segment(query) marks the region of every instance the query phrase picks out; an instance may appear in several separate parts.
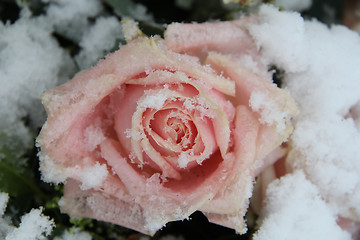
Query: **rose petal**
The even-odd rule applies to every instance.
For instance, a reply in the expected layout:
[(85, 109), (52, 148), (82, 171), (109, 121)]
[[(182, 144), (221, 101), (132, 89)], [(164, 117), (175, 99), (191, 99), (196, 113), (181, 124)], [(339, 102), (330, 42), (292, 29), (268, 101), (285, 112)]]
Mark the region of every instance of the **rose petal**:
[(247, 210), (253, 187), (253, 177), (250, 171), (255, 162), (256, 150), (256, 140), (259, 132), (259, 124), (253, 114), (245, 106), (238, 106), (236, 115), (234, 135), (235, 151), (233, 156), (227, 156), (230, 158), (234, 158), (234, 164), (231, 169), (230, 177), (227, 181), (225, 186), (221, 189), (213, 200), (201, 208), (209, 219), (209, 221), (233, 228), (240, 233), (246, 232), (244, 217)]
[(196, 62), (188, 61), (184, 55), (175, 54), (168, 51), (167, 54), (168, 59), (164, 62), (158, 63), (164, 65), (162, 67), (150, 69), (143, 74), (138, 75), (138, 78), (134, 78), (127, 83), (132, 84), (137, 84), (146, 86), (150, 84), (159, 85), (157, 84), (180, 83), (188, 83), (194, 80), (204, 81), (209, 85), (215, 89), (225, 94), (229, 95), (234, 96), (235, 92), (235, 84), (233, 80), (218, 75), (210, 68), (203, 66)]
[(108, 164), (118, 176), (128, 189), (131, 189), (132, 192), (144, 192), (143, 186), (145, 182), (145, 178), (138, 173), (132, 166), (132, 165), (128, 163), (126, 158), (123, 157), (117, 148), (118, 143), (113, 140), (108, 139), (101, 143), (101, 153), (102, 157), (106, 160)]
[[(214, 53), (210, 53), (206, 60), (206, 63), (211, 65), (215, 69), (235, 80), (236, 84), (236, 92), (242, 94), (236, 94), (240, 97), (231, 100), (236, 105), (250, 106), (250, 100), (251, 96), (254, 92), (258, 92), (264, 94), (264, 101), (273, 102), (275, 107), (280, 110), (283, 117), (279, 121), (272, 124), (262, 124), (258, 140), (257, 158), (261, 159), (273, 150), (277, 146), (287, 139), (287, 138), (292, 131), (292, 127), (289, 123), (290, 118), (296, 115), (298, 111), (295, 103), (292, 97), (284, 89), (277, 88), (275, 84), (270, 84), (257, 76), (247, 71), (238, 64), (226, 56)], [(262, 110), (258, 111), (259, 122), (263, 116), (262, 116)], [(280, 130), (277, 127), (278, 124), (284, 124), (284, 128)], [(267, 139), (273, 139), (270, 144)]]
[(150, 234), (144, 227), (145, 220), (142, 213), (142, 209), (139, 204), (137, 204), (133, 201), (123, 200), (101, 192), (100, 191), (88, 190), (84, 191), (80, 189), (79, 183), (73, 180), (68, 180), (64, 188), (64, 195), (60, 201), (59, 204), (62, 210), (74, 216), (93, 218), (99, 220), (110, 222), (127, 227), (134, 230)]
[(165, 41), (167, 46), (172, 50), (179, 53), (185, 53), (197, 56), (201, 58), (205, 58), (208, 52), (215, 51), (221, 53), (243, 54), (252, 51), (257, 51), (256, 46), (250, 35), (247, 33), (246, 25), (250, 22), (256, 21), (255, 18), (246, 18), (234, 21), (210, 23), (205, 23), (199, 24), (195, 23), (191, 24), (186, 24), (174, 23), (169, 25), (165, 33)]

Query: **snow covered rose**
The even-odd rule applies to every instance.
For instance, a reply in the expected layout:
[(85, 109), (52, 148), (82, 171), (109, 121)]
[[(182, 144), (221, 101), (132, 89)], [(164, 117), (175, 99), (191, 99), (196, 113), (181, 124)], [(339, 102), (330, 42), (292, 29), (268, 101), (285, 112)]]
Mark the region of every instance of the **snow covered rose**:
[(40, 147), (40, 166), (44, 181), (59, 183), (65, 181), (65, 193), (60, 203), (63, 211), (75, 216), (89, 217), (111, 222), (149, 234), (153, 234), (168, 222), (187, 218), (193, 211), (200, 210), (208, 217), (209, 221), (233, 228), (240, 233), (246, 232), (244, 218), (252, 191), (254, 177), (266, 164), (263, 159), (269, 153), (287, 139), (292, 130), (288, 120), (297, 112), (295, 104), (289, 94), (272, 83), (271, 74), (261, 62), (261, 56), (248, 33), (246, 27), (251, 18), (237, 21), (199, 24), (173, 24), (168, 27), (164, 40), (159, 37), (140, 37), (125, 45), (92, 68), (79, 73), (70, 82), (43, 93), (42, 100), (48, 114), (48, 118), (37, 140)]

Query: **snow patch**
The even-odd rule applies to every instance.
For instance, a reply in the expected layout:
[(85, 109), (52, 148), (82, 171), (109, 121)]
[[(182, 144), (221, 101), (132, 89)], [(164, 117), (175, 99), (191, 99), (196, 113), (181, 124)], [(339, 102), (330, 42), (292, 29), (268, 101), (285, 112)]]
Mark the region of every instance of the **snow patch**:
[(92, 151), (100, 144), (106, 139), (104, 134), (100, 126), (95, 125), (91, 125), (87, 127), (84, 132), (84, 140), (88, 151)]
[(333, 213), (321, 196), (316, 186), (306, 179), (305, 174), (301, 171), (297, 171), (271, 183), (268, 187), (266, 193), (266, 198), (265, 217), (260, 228), (254, 235), (254, 240), (284, 240), (291, 239), (296, 240), (311, 239), (351, 240), (350, 234), (344, 231), (337, 225), (336, 221), (337, 217)]
[(79, 44), (82, 49), (80, 53), (74, 58), (81, 69), (86, 69), (90, 67), (96, 63), (100, 59), (104, 57), (109, 52), (115, 48), (119, 48), (115, 44), (117, 40), (123, 39), (121, 23), (117, 19), (116, 17), (98, 17), (94, 25), (83, 35)]
[(305, 22), (298, 13), (280, 12), (274, 7), (265, 4), (260, 10), (260, 22), (250, 27), (250, 32), (254, 37), (262, 52), (269, 61), (269, 65), (275, 65), (284, 71), (283, 87), (287, 89), (298, 105), (300, 114), (293, 120), (294, 130), (289, 142), (291, 151), (287, 160), (292, 169), (302, 169), (308, 178), (318, 189), (321, 195), (331, 208), (334, 213), (346, 218), (360, 219), (360, 147), (360, 132), (357, 124), (359, 120), (356, 109), (360, 101), (360, 38), (358, 34), (342, 26), (327, 26), (314, 20)]
[(278, 132), (283, 132), (286, 128), (290, 120), (290, 116), (293, 114), (288, 110), (283, 109), (287, 109), (284, 102), (280, 102), (282, 99), (277, 99), (273, 97), (270, 97), (268, 93), (264, 92), (252, 92), (250, 97), (249, 104), (253, 111), (259, 112), (261, 116), (259, 120), (261, 123), (269, 125), (275, 125)]
[(101, 185), (108, 175), (108, 172), (106, 164), (102, 164), (101, 166), (99, 162), (96, 162), (95, 165), (83, 168), (80, 170), (79, 175), (82, 184), (80, 187), (81, 190), (87, 190), (92, 188), (101, 186)]
[(6, 236), (5, 240), (21, 240), (25, 239), (30, 240), (45, 240), (48, 235), (52, 232), (52, 230), (55, 226), (54, 221), (48, 217), (42, 214), (42, 208), (38, 209), (33, 209), (27, 214), (21, 217), (21, 222), (18, 228), (16, 228)]

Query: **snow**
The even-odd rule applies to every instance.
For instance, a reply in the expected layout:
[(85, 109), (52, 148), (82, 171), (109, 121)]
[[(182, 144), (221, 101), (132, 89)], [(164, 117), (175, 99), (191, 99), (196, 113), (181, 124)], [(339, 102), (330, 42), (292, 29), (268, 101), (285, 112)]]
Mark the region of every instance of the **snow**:
[(59, 167), (52, 159), (45, 154), (39, 151), (38, 156), (40, 162), (40, 166), (39, 169), (41, 172), (41, 179), (45, 182), (57, 184), (64, 183), (67, 177), (68, 177)]
[(198, 111), (198, 114), (199, 112), (202, 120), (204, 118), (202, 117), (214, 118), (215, 116), (214, 110), (216, 109), (216, 105), (215, 107), (209, 100), (202, 96), (195, 96), (197, 97), (190, 98), (186, 98), (184, 102), (183, 103), (183, 107), (189, 111), (191, 111), (190, 112), (194, 110)]
[(69, 167), (65, 169), (60, 167), (49, 157), (47, 155), (40, 152), (38, 156), (40, 160), (40, 170), (42, 173), (42, 179), (43, 181), (56, 184), (65, 183), (67, 178), (71, 176), (78, 178), (81, 183), (81, 189), (84, 190), (101, 186), (101, 185), (108, 175), (108, 171), (105, 164), (101, 164), (97, 161), (95, 164), (91, 165), (92, 160), (88, 158), (84, 158), (82, 162), (88, 163), (88, 166), (83, 166), (81, 167), (77, 165), (73, 167)]
[(39, 100), (41, 93), (46, 89), (51, 88), (68, 79), (68, 76), (73, 73), (73, 68), (72, 61), (69, 56), (57, 43), (51, 35), (52, 27), (48, 25), (47, 20), (41, 17), (37, 18), (33, 18), (23, 17), (11, 25), (3, 25), (0, 21), (0, 84), (1, 82), (0, 95), (3, 101), (0, 101), (0, 129), (9, 136), (18, 137), (26, 147), (32, 144), (32, 134), (21, 119), (27, 117), (29, 113), (30, 126), (35, 127), (40, 127), (45, 118), (45, 112)]
[(138, 22), (133, 21), (135, 20), (129, 19), (124, 19), (122, 22), (122, 27), (124, 36), (127, 42), (128, 42), (134, 39), (139, 36), (141, 36), (142, 32), (140, 30), (138, 26)]
[(44, 2), (49, 3), (49, 5), (46, 12), (46, 16), (49, 23), (54, 26), (55, 30), (73, 40), (79, 42), (84, 34), (88, 31), (91, 25), (90, 19), (95, 17), (99, 15), (103, 10), (102, 4), (100, 0), (79, 0), (75, 1), (71, 0), (41, 0)]
[(152, 90), (148, 90), (144, 91), (144, 95), (142, 96), (138, 102), (138, 108), (145, 110), (145, 109), (150, 108), (158, 110), (162, 108), (165, 103), (171, 95), (172, 91), (166, 89), (166, 88), (158, 91)]
[(1, 217), (4, 213), (7, 205), (7, 203), (9, 199), (9, 197), (7, 193), (0, 193), (0, 215)]
[(0, 192), (0, 239), (5, 239), (6, 235), (10, 232), (13, 231), (14, 227), (12, 225), (10, 221), (10, 219), (5, 216), (4, 215), (7, 204), (9, 199), (9, 195), (6, 193)]
[(93, 166), (83, 168), (79, 173), (81, 182), (82, 182), (82, 185), (80, 186), (81, 190), (87, 190), (96, 187), (100, 186), (104, 180), (105, 180), (108, 175), (108, 173), (107, 166), (104, 164), (100, 165), (97, 161), (96, 164)]
[(100, 126), (92, 125), (91, 125), (87, 127), (84, 132), (84, 141), (86, 145), (88, 151), (92, 151), (102, 142), (106, 139), (104, 134)]
[(268, 187), (266, 193), (267, 194), (265, 212), (265, 217), (261, 225), (261, 229), (254, 234), (254, 240), (288, 240), (286, 239), (299, 240), (305, 239), (314, 240), (321, 239), (344, 240), (351, 240), (350, 234), (342, 230), (336, 223), (336, 217), (321, 196), (316, 186), (306, 179), (305, 174), (300, 170), (272, 182)]
[[(291, 151), (287, 161), (292, 170), (301, 169), (305, 172), (307, 179), (315, 186), (333, 214), (352, 219), (360, 220), (360, 139), (359, 118), (357, 111), (360, 101), (360, 38), (358, 34), (342, 26), (333, 26), (329, 28), (325, 25), (314, 20), (305, 22), (298, 13), (280, 12), (274, 7), (265, 4), (260, 10), (260, 23), (251, 27), (250, 31), (268, 61), (284, 71), (283, 87), (287, 89), (294, 98), (298, 105), (300, 113), (294, 120), (294, 132), (290, 139), (289, 144)], [(272, 210), (275, 214), (280, 215), (279, 206), (274, 206)], [(301, 188), (304, 183), (300, 182), (296, 186)], [(307, 223), (312, 224), (310, 216)], [(307, 208), (302, 208), (305, 212)], [(264, 224), (263, 228), (267, 228)]]
[(262, 47), (264, 55), (268, 60), (270, 62), (285, 69), (289, 72), (297, 72), (306, 70), (309, 65), (307, 50), (308, 39), (305, 39), (305, 33), (304, 22), (299, 13), (291, 12), (283, 12), (279, 13), (275, 8), (269, 5), (264, 5), (260, 8), (259, 15), (261, 24), (250, 26), (250, 33), (255, 39), (259, 48)]
[(30, 240), (39, 240), (44, 239), (51, 233), (53, 228), (55, 225), (53, 220), (46, 216), (42, 212), (42, 208), (38, 209), (33, 209), (28, 213), (21, 217), (21, 222), (18, 228), (14, 227), (11, 222), (4, 214), (5, 209), (9, 198), (8, 194), (0, 192), (0, 238), (7, 240), (21, 240), (25, 239)]
[(275, 125), (278, 132), (283, 132), (286, 128), (290, 119), (288, 117), (293, 115), (289, 110), (284, 110), (284, 106), (279, 104), (280, 100), (269, 96), (268, 92), (259, 92), (255, 91), (251, 93), (249, 102), (250, 106), (254, 112), (260, 112), (260, 122), (264, 124), (271, 125)]
[(97, 63), (99, 59), (104, 58), (105, 54), (116, 48), (119, 48), (115, 44), (118, 40), (123, 39), (121, 23), (117, 19), (116, 17), (98, 17), (94, 25), (90, 28), (88, 32), (83, 35), (79, 44), (82, 49), (80, 53), (74, 58), (81, 69), (86, 69), (92, 66)]
[(186, 168), (189, 163), (190, 163), (192, 159), (191, 158), (187, 152), (183, 152), (179, 155), (178, 160), (178, 164), (180, 168)]
[(54, 226), (54, 222), (47, 217), (42, 214), (42, 208), (38, 209), (33, 209), (27, 214), (21, 217), (21, 222), (19, 227), (15, 229), (6, 236), (6, 240), (24, 240), (22, 239), (35, 240), (46, 239), (45, 236), (48, 236), (51, 232)]

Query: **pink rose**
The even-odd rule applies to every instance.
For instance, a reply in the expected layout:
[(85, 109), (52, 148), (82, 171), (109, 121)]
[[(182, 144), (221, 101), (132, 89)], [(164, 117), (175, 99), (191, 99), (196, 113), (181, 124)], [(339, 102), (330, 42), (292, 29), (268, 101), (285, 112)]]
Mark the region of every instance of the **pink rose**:
[(286, 139), (292, 130), (287, 121), (297, 112), (293, 99), (283, 90), (276, 87), (271, 81), (271, 76), (260, 62), (261, 57), (245, 27), (252, 19), (237, 20), (239, 21), (198, 24), (174, 24), (169, 26), (165, 34), (165, 41), (158, 37), (149, 38), (141, 37), (132, 41), (94, 67), (78, 74), (69, 82), (44, 93), (42, 100), (48, 114), (48, 118), (37, 140), (41, 150), (39, 154), (43, 179), (49, 182), (65, 182), (65, 192), (61, 202), (62, 210), (74, 216), (88, 217), (111, 222), (149, 234), (153, 234), (168, 222), (186, 218), (196, 210), (202, 211), (212, 222), (233, 228), (240, 233), (247, 231), (243, 217), (246, 212), (255, 174), (265, 165), (263, 158)]

